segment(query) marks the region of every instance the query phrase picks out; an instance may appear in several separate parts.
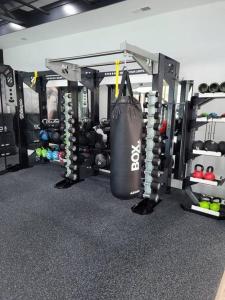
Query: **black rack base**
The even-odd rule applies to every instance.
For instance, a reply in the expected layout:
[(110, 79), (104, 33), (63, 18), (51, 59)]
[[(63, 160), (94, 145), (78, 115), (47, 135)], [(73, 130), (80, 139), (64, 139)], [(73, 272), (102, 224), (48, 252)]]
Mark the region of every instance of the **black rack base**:
[(4, 170), (0, 171), (0, 176), (10, 172), (16, 172), (23, 169), (28, 168), (30, 167), (23, 167), (19, 164), (13, 166), (9, 166)]
[(65, 178), (65, 179), (55, 184), (55, 188), (60, 189), (65, 189), (69, 188), (73, 185), (78, 183), (79, 182), (83, 181), (83, 179), (81, 180), (74, 181), (67, 178)]
[(154, 201), (149, 199), (145, 198), (137, 204), (131, 207), (132, 212), (141, 215), (146, 215), (150, 214), (154, 211), (154, 207), (160, 203), (162, 201), (160, 200), (157, 202)]

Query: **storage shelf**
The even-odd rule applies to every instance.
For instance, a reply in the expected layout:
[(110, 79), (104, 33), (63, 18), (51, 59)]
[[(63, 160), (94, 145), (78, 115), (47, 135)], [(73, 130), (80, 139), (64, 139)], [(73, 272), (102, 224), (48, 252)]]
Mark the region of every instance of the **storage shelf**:
[(217, 216), (215, 217), (220, 217), (220, 212), (216, 212), (209, 209), (204, 208), (194, 205), (192, 205), (191, 208), (192, 210), (204, 213), (208, 215)]
[(222, 185), (224, 183), (224, 179), (217, 179), (214, 181), (213, 181), (202, 179), (191, 177), (190, 176), (190, 181), (193, 182), (200, 183), (208, 185), (215, 186)]
[(198, 96), (200, 98), (225, 98), (225, 93), (219, 92), (217, 93), (199, 93)]
[(208, 156), (221, 157), (222, 155), (222, 153), (220, 152), (207, 151), (203, 150), (193, 150), (193, 154), (202, 155)]
[(198, 122), (204, 122), (213, 123), (211, 122), (218, 123), (225, 123), (225, 118), (212, 118), (208, 119), (207, 117), (199, 117), (195, 120)]

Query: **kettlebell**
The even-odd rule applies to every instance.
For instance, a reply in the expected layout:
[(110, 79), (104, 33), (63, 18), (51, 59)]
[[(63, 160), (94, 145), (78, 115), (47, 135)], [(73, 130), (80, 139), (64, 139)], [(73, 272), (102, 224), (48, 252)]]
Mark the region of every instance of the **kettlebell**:
[(204, 176), (204, 172), (203, 174), (204, 168), (201, 164), (196, 164), (194, 168), (194, 171), (192, 175), (195, 179), (196, 178), (202, 179)]
[(212, 166), (208, 166), (205, 174), (204, 175), (204, 179), (212, 181), (216, 180), (215, 179), (215, 174), (212, 172), (214, 172), (214, 168)]

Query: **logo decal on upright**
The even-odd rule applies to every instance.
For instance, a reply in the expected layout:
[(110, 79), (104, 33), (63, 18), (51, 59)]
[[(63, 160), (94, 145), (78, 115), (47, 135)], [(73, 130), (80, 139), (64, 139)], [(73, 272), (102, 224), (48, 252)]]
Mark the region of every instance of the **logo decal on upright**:
[(19, 116), (22, 121), (24, 118), (24, 110), (23, 101), (20, 97), (19, 102)]
[(58, 125), (60, 123), (59, 119), (42, 119), (42, 123), (45, 125)]
[(131, 171), (138, 171), (140, 167), (139, 160), (140, 160), (141, 146), (141, 141), (139, 140), (138, 139), (137, 146), (132, 145), (131, 154)]

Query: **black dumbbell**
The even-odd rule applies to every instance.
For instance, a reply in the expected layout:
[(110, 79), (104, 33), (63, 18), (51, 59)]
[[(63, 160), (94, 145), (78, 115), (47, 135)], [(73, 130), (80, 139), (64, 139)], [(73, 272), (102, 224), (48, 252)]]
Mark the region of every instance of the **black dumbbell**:
[(150, 195), (150, 200), (155, 201), (153, 202), (158, 202), (159, 200), (159, 195), (155, 193)]
[(143, 104), (143, 108), (147, 108), (148, 106), (148, 102), (144, 102)]
[(77, 180), (77, 174), (70, 174), (68, 177), (70, 180), (75, 181)]
[(72, 164), (68, 167), (73, 171), (77, 171), (78, 167), (77, 165), (73, 164)]
[(159, 122), (156, 122), (153, 127), (154, 130), (157, 131), (159, 130), (160, 124)]
[(157, 169), (153, 169), (151, 173), (151, 176), (154, 178), (159, 178), (161, 175), (160, 171)]
[(75, 162), (75, 160), (76, 162), (78, 158), (77, 155), (70, 155), (69, 158), (70, 160)]
[(69, 145), (69, 150), (73, 152), (74, 152), (78, 149), (77, 148), (75, 145), (71, 145), (70, 147)]
[(159, 156), (154, 156), (152, 161), (152, 165), (156, 167), (159, 167), (161, 163), (161, 158), (160, 160)]
[(73, 110), (71, 108), (70, 110), (69, 108), (68, 113), (71, 117), (74, 117), (75, 114)]
[(157, 143), (157, 145), (156, 143), (152, 150), (152, 153), (155, 155), (160, 155), (161, 153), (161, 145)]
[(155, 112), (154, 117), (155, 120), (158, 120), (160, 116), (159, 112)]
[(153, 193), (157, 193), (159, 191), (161, 184), (157, 182), (152, 181), (154, 182), (151, 183), (151, 189)]
[(160, 135), (156, 134), (153, 139), (154, 143), (160, 143), (162, 141), (162, 137)]
[(72, 134), (74, 134), (76, 131), (77, 130), (73, 127), (69, 127), (68, 132)]
[(75, 119), (74, 118), (70, 118), (68, 121), (69, 124), (74, 125), (75, 123)]
[(76, 137), (72, 136), (70, 136), (69, 139), (70, 142), (75, 143), (76, 141)]
[(143, 112), (143, 119), (147, 119), (148, 117), (148, 113), (147, 112)]
[(159, 101), (158, 100), (155, 104), (155, 108), (157, 108), (157, 109), (161, 107), (161, 105)]

